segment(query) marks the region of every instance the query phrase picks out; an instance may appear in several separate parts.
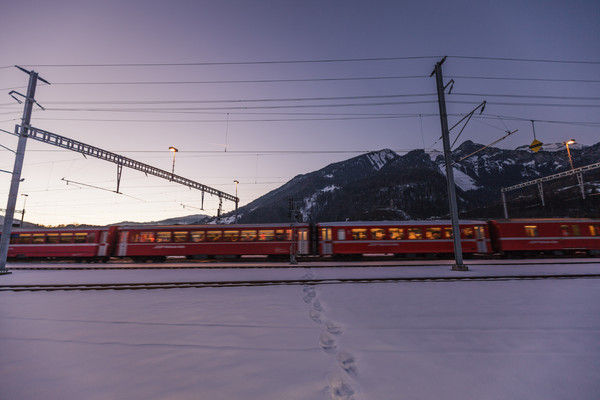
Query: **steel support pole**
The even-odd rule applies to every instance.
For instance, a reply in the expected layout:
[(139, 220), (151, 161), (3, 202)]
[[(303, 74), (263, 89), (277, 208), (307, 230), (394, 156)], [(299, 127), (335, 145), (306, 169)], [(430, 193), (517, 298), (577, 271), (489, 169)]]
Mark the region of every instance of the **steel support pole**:
[(440, 115), (446, 174), (450, 213), (452, 225), (454, 246), (455, 260), (452, 270), (461, 271), (468, 271), (468, 267), (463, 263), (463, 259), (461, 243), (461, 235), (458, 217), (458, 212), (454, 179), (452, 166), (451, 153), (447, 115), (445, 100), (445, 88), (443, 83), (442, 64), (446, 58), (436, 64), (434, 72), (436, 76), (439, 109)]
[(504, 214), (504, 218), (506, 219), (510, 218), (508, 216), (508, 212), (505, 193), (504, 191), (501, 192), (503, 205)]
[(545, 202), (544, 197), (542, 181), (538, 183), (538, 188), (539, 194), (542, 204), (542, 206), (545, 206)]
[(22, 170), (28, 133), (28, 128), (30, 125), (32, 111), (35, 100), (35, 93), (38, 76), (37, 72), (31, 71), (28, 87), (27, 95), (25, 100), (24, 109), (13, 170), (3, 227), (2, 234), (0, 238), (0, 273), (6, 273), (6, 263), (11, 233)]
[(586, 198), (585, 194), (584, 183), (582, 173), (578, 173), (576, 176), (579, 184), (582, 196), (582, 200)]

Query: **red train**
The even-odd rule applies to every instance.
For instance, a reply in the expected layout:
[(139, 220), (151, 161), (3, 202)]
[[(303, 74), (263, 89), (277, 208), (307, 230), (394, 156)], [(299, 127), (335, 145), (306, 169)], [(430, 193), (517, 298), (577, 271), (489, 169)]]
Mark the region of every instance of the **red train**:
[[(449, 221), (384, 221), (380, 222), (329, 222), (314, 224), (241, 224), (231, 225), (117, 226), (83, 229), (13, 229), (8, 254), (9, 259), (68, 259), (105, 262), (112, 258), (124, 258), (139, 261), (164, 261), (167, 257), (184, 256), (190, 259), (201, 258), (250, 256), (288, 257), (291, 253), (301, 257), (349, 257), (365, 255), (381, 255), (414, 256), (435, 255), (444, 256), (453, 254), (453, 231)], [(511, 219), (483, 221), (459, 221), (463, 254), (518, 256), (536, 254), (565, 255), (581, 254), (600, 255), (600, 220), (586, 219)]]

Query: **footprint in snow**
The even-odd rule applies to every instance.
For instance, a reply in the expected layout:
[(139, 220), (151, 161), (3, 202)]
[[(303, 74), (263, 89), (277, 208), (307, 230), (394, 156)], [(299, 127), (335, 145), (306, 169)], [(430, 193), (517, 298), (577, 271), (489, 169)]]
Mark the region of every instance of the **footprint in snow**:
[(337, 355), (338, 364), (348, 375), (353, 376), (358, 376), (358, 371), (355, 358), (349, 353), (345, 351), (340, 351)]
[(343, 333), (343, 328), (331, 321), (327, 321), (325, 324), (325, 327), (328, 333), (335, 335), (339, 335)]
[(350, 400), (355, 399), (355, 390), (350, 383), (339, 377), (329, 377), (329, 393), (331, 400)]
[(334, 336), (333, 336), (326, 332), (322, 332), (320, 336), (320, 345), (323, 350), (324, 351), (329, 354), (333, 354), (337, 351), (337, 347), (336, 342)]
[(322, 318), (322, 314), (319, 311), (312, 309), (309, 311), (309, 315), (312, 320), (316, 323), (320, 324), (324, 322)]

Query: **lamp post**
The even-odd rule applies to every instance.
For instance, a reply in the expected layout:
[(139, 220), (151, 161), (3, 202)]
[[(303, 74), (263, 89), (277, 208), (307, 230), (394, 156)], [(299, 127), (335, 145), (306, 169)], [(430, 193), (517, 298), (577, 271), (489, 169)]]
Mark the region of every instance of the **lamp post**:
[[(238, 187), (239, 181), (237, 180), (232, 181), (235, 183), (235, 197), (238, 198)], [(235, 223), (237, 224), (238, 217), (238, 213), (237, 200), (236, 202), (236, 206)]]
[[(586, 198), (583, 177), (581, 172), (578, 172), (576, 175), (578, 183), (580, 187), (580, 188), (583, 200), (584, 199)], [(577, 142), (573, 139), (571, 139), (563, 143), (565, 144), (568, 153), (568, 157), (571, 169), (573, 172), (574, 168), (569, 146)]]
[(173, 178), (174, 174), (175, 162), (175, 158), (176, 154), (179, 150), (176, 148), (170, 145), (169, 150), (173, 152), (172, 172), (172, 176), (171, 181)]
[(576, 141), (573, 139), (571, 139), (563, 143), (565, 144), (568, 154), (568, 158), (570, 165), (571, 169), (574, 169), (573, 165), (572, 158), (570, 151), (569, 145), (571, 145), (575, 143)]
[(27, 201), (28, 194), (21, 194), (21, 196), (24, 196), (24, 202), (22, 211), (21, 216), (20, 226), (22, 229), (23, 225), (24, 217), (25, 213), (26, 199)]

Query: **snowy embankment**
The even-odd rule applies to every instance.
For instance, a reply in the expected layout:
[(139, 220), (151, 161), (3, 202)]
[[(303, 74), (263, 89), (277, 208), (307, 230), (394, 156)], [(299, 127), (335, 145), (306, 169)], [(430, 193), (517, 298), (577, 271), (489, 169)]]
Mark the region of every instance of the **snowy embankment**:
[[(0, 292), (0, 386), (3, 399), (145, 399), (462, 399), (596, 399), (600, 386), (600, 279), (532, 280), (371, 283), (351, 284), (86, 292)], [(388, 268), (301, 268), (289, 269), (29, 271), (16, 271), (0, 278), (0, 285), (29, 283), (185, 281), (239, 279), (316, 279), (338, 277), (477, 275), (600, 273), (600, 264), (495, 266), (473, 265), (468, 273), (449, 271), (447, 266)]]

